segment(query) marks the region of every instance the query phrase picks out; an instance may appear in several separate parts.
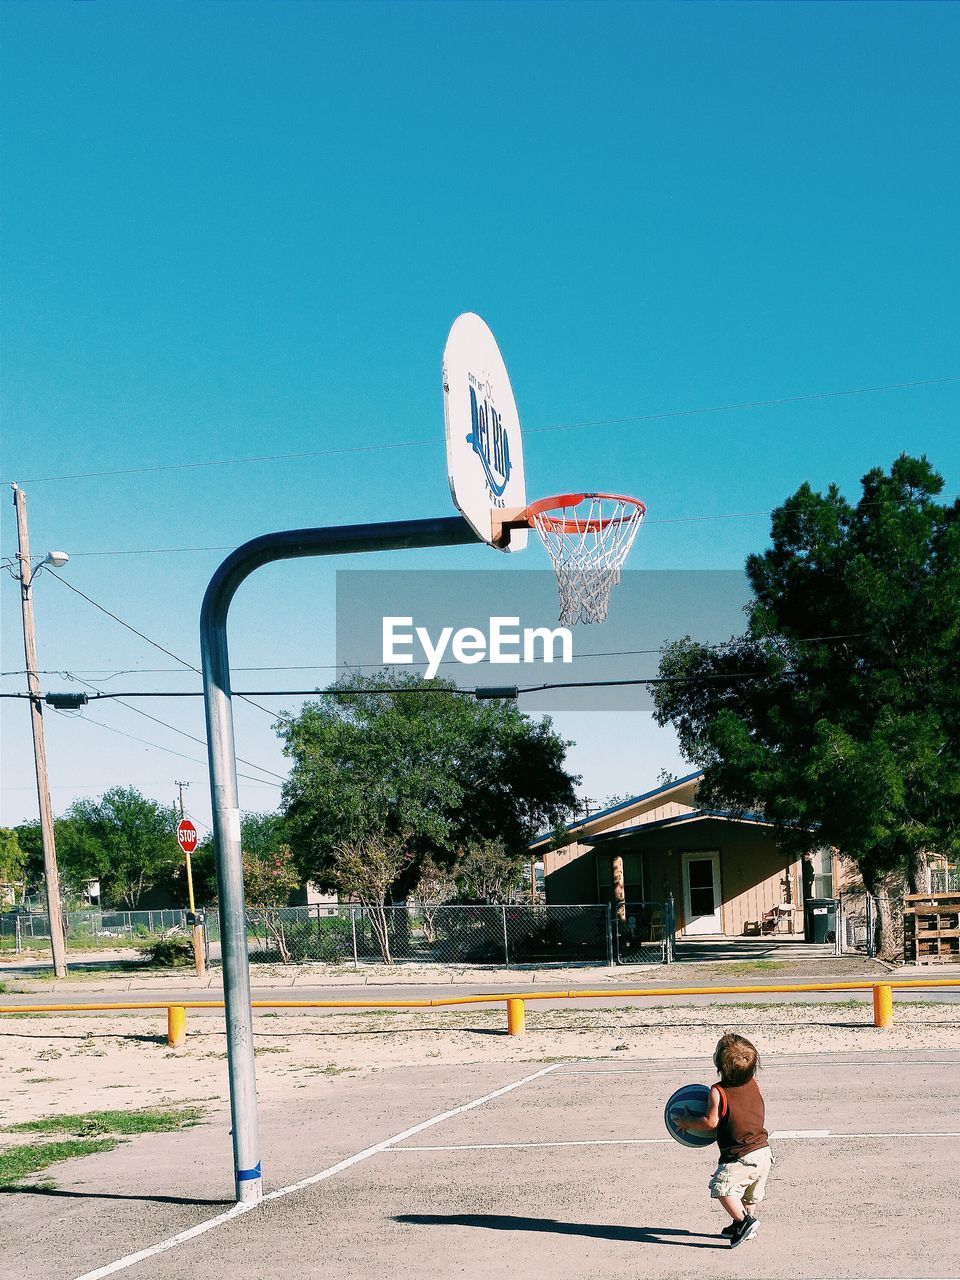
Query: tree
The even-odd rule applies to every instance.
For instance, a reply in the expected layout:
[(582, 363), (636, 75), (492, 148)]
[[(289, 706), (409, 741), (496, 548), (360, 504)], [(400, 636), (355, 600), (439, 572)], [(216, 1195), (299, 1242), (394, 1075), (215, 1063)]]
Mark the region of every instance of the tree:
[(25, 896), (43, 892), (45, 887), (42, 833), (39, 818), (19, 824), (14, 830), (20, 847), (25, 857), (24, 868)]
[(476, 902), (500, 904), (511, 901), (521, 885), (521, 880), (529, 865), (528, 859), (509, 853), (501, 842), (488, 841), (470, 846), (456, 863), (455, 872), (462, 896)]
[(14, 904), (16, 902), (18, 888), (21, 901), (25, 892), (25, 876), (27, 861), (26, 851), (22, 848), (16, 830), (8, 828), (0, 828), (0, 888), (12, 888)]
[(424, 921), (424, 934), (428, 942), (432, 944), (436, 941), (436, 919), (439, 908), (455, 899), (458, 893), (457, 881), (451, 868), (439, 866), (429, 855), (421, 862), (415, 896), (422, 908)]
[[(463, 848), (496, 840), (518, 855), (539, 829), (557, 824), (575, 805), (574, 779), (563, 768), (566, 743), (553, 730), (550, 720), (533, 721), (508, 701), (477, 702), (460, 694), (450, 682), (381, 672), (377, 676), (349, 675), (303, 709), (298, 717), (277, 727), (293, 767), (283, 795), (289, 836), (302, 876), (327, 887), (337, 885), (336, 853), (344, 845), (360, 849), (369, 838), (382, 842), (403, 839), (409, 855), (389, 893), (400, 900), (416, 885), (423, 861), (428, 855), (440, 866), (450, 866)], [(401, 691), (388, 693), (374, 692), (386, 684)]]
[(102, 901), (122, 904), (134, 910), (145, 893), (171, 874), (180, 857), (175, 834), (176, 816), (174, 806), (165, 806), (149, 799), (133, 788), (116, 787), (108, 791), (97, 801), (76, 800), (56, 827), (58, 856), (65, 874), (75, 885), (88, 879), (100, 879)]
[(391, 888), (410, 865), (414, 856), (408, 842), (402, 834), (369, 833), (338, 846), (334, 854), (333, 877), (337, 888), (345, 895), (356, 898), (366, 910), (377, 938), (383, 959), (386, 964), (392, 963), (388, 917), (387, 897)]
[[(722, 646), (699, 645), (688, 637), (666, 647), (659, 672), (670, 681), (654, 689), (657, 720), (675, 725), (684, 755), (704, 769), (700, 800), (741, 810), (758, 809), (781, 826), (783, 842), (800, 852), (816, 844), (832, 845), (856, 862), (868, 892), (877, 895), (890, 872), (901, 872), (913, 890), (926, 852), (956, 853), (960, 845), (960, 689), (956, 677), (960, 644), (960, 501), (948, 506), (937, 501), (944, 482), (925, 459), (900, 456), (889, 470), (873, 469), (863, 479), (860, 501), (851, 506), (833, 484), (824, 495), (805, 484), (772, 515), (771, 547), (746, 561), (752, 592), (746, 633)], [(888, 950), (891, 934), (881, 898), (881, 942)]]
[(274, 815), (249, 815), (250, 844), (248, 845), (241, 829), (244, 840), (242, 857), (245, 895), (248, 916), (255, 921), (258, 916), (266, 932), (275, 942), (282, 962), (287, 963), (291, 958), (281, 909), (287, 906), (291, 894), (300, 883), (289, 846), (266, 838), (266, 831), (276, 826), (269, 821), (263, 822), (264, 818), (270, 819)]

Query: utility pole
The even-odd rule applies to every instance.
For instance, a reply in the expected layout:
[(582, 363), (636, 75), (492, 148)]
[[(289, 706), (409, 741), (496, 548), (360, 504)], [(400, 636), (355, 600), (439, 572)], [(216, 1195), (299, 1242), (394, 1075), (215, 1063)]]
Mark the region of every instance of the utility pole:
[(44, 862), (45, 884), (54, 972), (59, 979), (67, 976), (66, 954), (55, 843), (54, 823), (48, 783), (40, 687), (37, 671), (36, 639), (31, 586), (33, 574), (30, 558), (25, 493), (14, 483), (14, 501), (17, 518), (19, 575), (27, 682), (29, 693)]
[[(192, 941), (195, 965), (197, 976), (203, 976), (205, 969), (205, 949), (203, 935), (203, 928), (197, 919), (193, 883), (190, 849), (184, 848), (190, 916), (192, 920)], [(176, 785), (178, 789), (180, 821), (186, 817), (183, 796), (184, 788), (190, 786), (189, 782), (177, 780)]]

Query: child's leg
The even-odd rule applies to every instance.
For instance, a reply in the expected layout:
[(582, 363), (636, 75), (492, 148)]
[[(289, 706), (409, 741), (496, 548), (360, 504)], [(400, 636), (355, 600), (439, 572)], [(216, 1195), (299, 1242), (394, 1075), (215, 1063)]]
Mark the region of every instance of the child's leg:
[(739, 1197), (731, 1196), (721, 1196), (717, 1199), (721, 1205), (728, 1213), (734, 1221), (739, 1222), (746, 1216), (743, 1203)]

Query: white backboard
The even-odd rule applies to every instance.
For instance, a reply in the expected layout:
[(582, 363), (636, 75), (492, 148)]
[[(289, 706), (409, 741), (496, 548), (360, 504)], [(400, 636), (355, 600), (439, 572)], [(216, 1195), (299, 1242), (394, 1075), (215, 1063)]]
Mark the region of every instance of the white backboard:
[[(453, 323), (443, 355), (444, 407), (448, 476), (454, 504), (482, 539), (492, 541), (492, 513), (497, 510), (523, 508), (526, 504), (523, 455), (519, 418), (507, 371), (493, 334), (482, 319), (473, 313), (464, 313)], [(528, 531), (522, 528), (512, 530), (506, 550), (517, 551), (526, 547)]]

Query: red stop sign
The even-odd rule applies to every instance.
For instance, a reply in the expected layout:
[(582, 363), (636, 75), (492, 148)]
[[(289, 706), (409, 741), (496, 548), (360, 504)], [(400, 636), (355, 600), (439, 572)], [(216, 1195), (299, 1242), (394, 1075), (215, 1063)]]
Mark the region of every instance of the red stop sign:
[(177, 830), (177, 837), (180, 847), (187, 853), (191, 853), (195, 850), (198, 843), (198, 832), (193, 822), (188, 819), (183, 819), (178, 823)]

